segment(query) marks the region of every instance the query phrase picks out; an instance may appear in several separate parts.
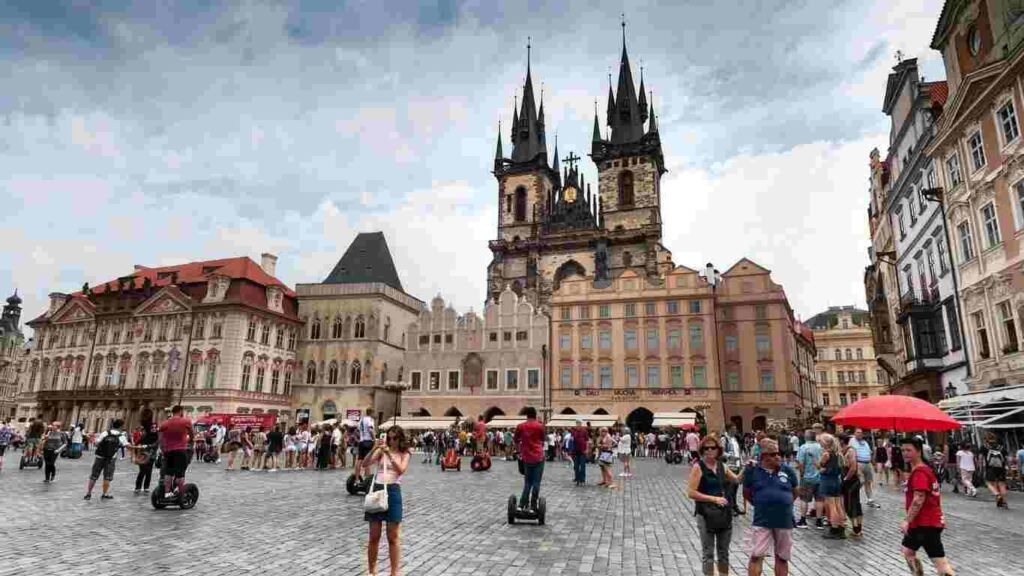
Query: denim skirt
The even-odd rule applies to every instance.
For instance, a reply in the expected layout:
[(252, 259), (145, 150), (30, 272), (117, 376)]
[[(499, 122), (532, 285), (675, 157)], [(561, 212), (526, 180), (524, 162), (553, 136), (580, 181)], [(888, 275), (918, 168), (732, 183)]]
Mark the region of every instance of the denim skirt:
[[(373, 522), (377, 521), (392, 524), (397, 524), (402, 523), (403, 513), (401, 488), (399, 484), (389, 484), (386, 486), (388, 497), (388, 511), (377, 513), (364, 513), (364, 521)], [(380, 484), (375, 484), (372, 490), (379, 490), (385, 487)]]

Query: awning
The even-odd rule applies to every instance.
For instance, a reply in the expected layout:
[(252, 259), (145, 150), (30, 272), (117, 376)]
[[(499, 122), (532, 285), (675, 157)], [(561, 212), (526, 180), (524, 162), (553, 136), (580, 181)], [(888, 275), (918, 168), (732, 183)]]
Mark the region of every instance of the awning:
[(526, 421), (525, 416), (496, 416), (486, 423), (488, 428), (513, 428)]
[(652, 426), (660, 428), (677, 428), (684, 425), (696, 425), (696, 413), (688, 412), (666, 412), (664, 413), (655, 413)]
[(589, 423), (591, 427), (605, 427), (614, 426), (618, 420), (616, 416), (612, 415), (598, 415), (592, 414), (588, 415), (566, 414), (559, 414), (554, 416), (545, 424), (549, 428), (570, 428), (576, 426), (576, 421), (579, 420), (585, 425)]
[(389, 429), (397, 423), (402, 429), (407, 430), (447, 429), (455, 423), (455, 417), (440, 418), (428, 417), (400, 417), (388, 419), (379, 425), (379, 429), (385, 431)]
[(965, 426), (972, 426), (995, 429), (1024, 428), (1024, 385), (1019, 385), (968, 393), (943, 400), (938, 403), (938, 407)]

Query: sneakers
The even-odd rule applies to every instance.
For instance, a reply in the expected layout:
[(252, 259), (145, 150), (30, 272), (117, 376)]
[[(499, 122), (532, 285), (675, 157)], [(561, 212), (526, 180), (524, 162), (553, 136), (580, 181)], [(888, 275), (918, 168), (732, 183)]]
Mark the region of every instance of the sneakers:
[(815, 528), (821, 530), (825, 528), (825, 521), (824, 523), (825, 518), (820, 517), (816, 519)]
[(269, 472), (276, 472), (278, 471), (277, 468), (273, 468), (269, 469)]
[(806, 518), (801, 517), (797, 522), (795, 526), (796, 528), (801, 529), (808, 529), (809, 527)]
[(102, 500), (110, 500), (114, 498), (112, 495), (106, 494), (102, 494), (101, 497)]
[(84, 497), (83, 499), (87, 501), (91, 500), (91, 493), (87, 493)]

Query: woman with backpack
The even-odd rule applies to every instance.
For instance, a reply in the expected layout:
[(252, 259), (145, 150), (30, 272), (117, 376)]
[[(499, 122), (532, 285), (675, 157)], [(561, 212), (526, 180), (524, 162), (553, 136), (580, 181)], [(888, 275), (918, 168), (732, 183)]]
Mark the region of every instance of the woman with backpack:
[(687, 495), (695, 503), (694, 507), (702, 549), (702, 564), (704, 576), (715, 576), (716, 558), (717, 551), (717, 570), (720, 575), (729, 575), (729, 545), (731, 540), (732, 520), (733, 516), (725, 491), (727, 484), (740, 482), (740, 478), (721, 462), (722, 448), (715, 436), (706, 436), (699, 444), (697, 466), (692, 466), (689, 477)]
[(840, 438), (842, 447), (841, 458), (844, 465), (841, 467), (843, 471), (841, 482), (841, 493), (845, 514), (850, 519), (853, 537), (858, 538), (862, 536), (863, 524), (863, 511), (860, 494), (862, 486), (858, 467), (857, 452), (851, 441), (851, 436), (841, 433)]
[(1008, 504), (1006, 499), (1007, 491), (1007, 465), (1008, 459), (1005, 449), (999, 444), (998, 437), (989, 431), (986, 435), (986, 446), (984, 452), (985, 474), (985, 481), (990, 491), (996, 496), (996, 507), (1008, 509)]

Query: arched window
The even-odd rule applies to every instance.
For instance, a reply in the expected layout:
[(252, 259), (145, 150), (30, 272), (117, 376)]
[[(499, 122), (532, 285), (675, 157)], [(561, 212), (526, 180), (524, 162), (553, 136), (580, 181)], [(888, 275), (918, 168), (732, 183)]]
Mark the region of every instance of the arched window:
[(338, 384), (338, 365), (336, 361), (332, 361), (329, 365), (328, 372), (328, 383), (332, 385)]
[(334, 319), (332, 326), (332, 339), (338, 339), (342, 338), (343, 321), (340, 316)]
[(321, 322), (319, 318), (314, 318), (311, 323), (310, 328), (310, 340), (316, 340), (320, 339), (321, 335)]
[(625, 170), (618, 175), (618, 202), (619, 206), (632, 206), (634, 203), (634, 177), (631, 171)]
[(514, 199), (514, 213), (513, 217), (515, 222), (522, 222), (526, 220), (527, 200), (527, 190), (523, 187), (516, 188)]
[(254, 357), (250, 354), (246, 354), (243, 359), (242, 364), (241, 387), (241, 391), (248, 391), (250, 387)]
[(306, 384), (316, 384), (316, 366), (314, 362), (310, 361), (307, 366), (306, 375)]
[(846, 348), (845, 353), (846, 360), (852, 360), (852, 353), (851, 349), (847, 349)]
[(360, 361), (356, 360), (352, 362), (350, 373), (350, 384), (356, 385), (361, 383), (361, 378), (362, 374)]
[(124, 389), (127, 385), (128, 377), (131, 364), (131, 358), (130, 354), (126, 353), (122, 355), (119, 364), (118, 387)]
[(835, 349), (834, 352), (834, 356), (835, 360), (842, 360), (842, 351), (839, 349)]
[(381, 369), (380, 378), (380, 385), (382, 386), (386, 383), (387, 375), (388, 368), (386, 362)]
[(355, 322), (355, 329), (354, 338), (365, 338), (366, 325), (364, 320), (362, 316), (358, 316)]
[(385, 321), (384, 326), (383, 340), (387, 343), (389, 340), (391, 324), (390, 317), (386, 317)]
[(858, 360), (862, 360), (863, 358), (863, 350), (862, 348), (858, 348), (857, 350), (856, 348), (856, 356)]

